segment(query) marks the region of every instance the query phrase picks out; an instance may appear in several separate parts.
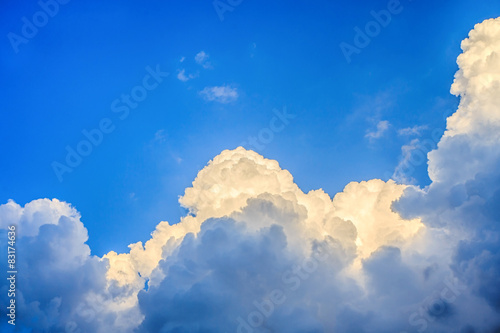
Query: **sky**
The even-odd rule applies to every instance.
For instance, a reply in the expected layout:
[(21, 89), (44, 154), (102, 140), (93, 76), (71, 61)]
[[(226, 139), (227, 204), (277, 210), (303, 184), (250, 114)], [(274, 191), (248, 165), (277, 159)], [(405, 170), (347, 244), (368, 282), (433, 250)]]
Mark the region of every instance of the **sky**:
[[(273, 1), (91, 2), (43, 0), (20, 3), (9, 1), (1, 3), (0, 94), (1, 112), (0, 235), (6, 239), (8, 225), (19, 225), (19, 264), (26, 272), (19, 274), (18, 331), (80, 332), (271, 332), (384, 332), (388, 331), (491, 332), (498, 328), (500, 259), (498, 220), (499, 178), (499, 30), (498, 18), (473, 30), (476, 24), (500, 16), (500, 3), (493, 1), (317, 1), (308, 3)], [(334, 282), (321, 290), (322, 280)], [(326, 298), (339, 300), (330, 305)]]

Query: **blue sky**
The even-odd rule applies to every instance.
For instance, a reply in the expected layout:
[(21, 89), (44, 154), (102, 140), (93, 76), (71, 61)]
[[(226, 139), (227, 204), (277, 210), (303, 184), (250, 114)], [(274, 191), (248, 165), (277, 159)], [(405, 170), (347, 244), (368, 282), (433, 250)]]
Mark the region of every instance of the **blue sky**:
[(0, 127), (2, 166), (0, 177), (0, 269), (10, 278), (0, 280), (0, 299), (1, 331), (126, 333), (149, 332), (391, 332), (500, 332), (500, 24), (499, 1), (425, 1), (421, 0), (274, 2), (239, 0), (120, 2), (87, 2), (72, 0), (40, 0), (2, 3), (0, 29), (4, 36), (0, 50), (2, 120)]
[[(312, 2), (266, 1), (243, 1), (220, 19), (211, 1), (92, 2), (72, 1), (60, 6), (57, 13), (26, 43), (20, 44), (16, 53), (8, 37), (10, 31), (20, 36), (24, 17), (30, 18), (41, 9), (36, 1), (2, 3), (0, 29), (4, 35), (0, 51), (2, 120), (0, 130), (2, 169), (0, 176), (0, 202), (12, 199), (22, 205), (36, 198), (56, 198), (72, 203), (81, 214), (90, 236), (88, 243), (94, 254), (101, 255), (111, 250), (125, 251), (128, 244), (146, 239), (159, 221), (177, 222), (185, 212), (176, 202), (208, 161), (225, 149), (232, 149), (269, 126), (277, 108), (296, 116), (258, 153), (279, 161), (282, 168), (290, 170), (302, 191), (320, 188), (331, 194), (341, 191), (347, 183), (375, 178), (389, 179), (402, 156), (401, 147), (411, 142), (411, 137), (398, 134), (398, 130), (425, 125), (420, 137), (429, 139), (433, 130), (444, 132), (445, 118), (457, 109), (458, 99), (449, 93), (462, 40), (477, 22), (500, 15), (500, 3), (493, 1), (401, 1), (402, 9), (348, 64), (339, 46), (343, 42), (353, 44), (356, 26), (363, 27), (373, 19), (369, 12), (386, 9), (388, 1), (316, 1)], [(81, 131), (96, 129), (104, 118), (111, 119), (114, 128), (71, 173), (65, 173), (60, 182), (52, 167), (53, 161), (64, 162), (67, 145), (74, 148), (85, 138)], [(124, 120), (111, 110), (111, 103), (143, 82), (148, 67), (169, 73)], [(430, 183), (424, 162), (410, 175), (422, 186)], [(234, 94), (225, 99), (209, 99), (210, 87), (223, 87)], [(391, 125), (372, 140), (367, 133), (376, 131), (381, 120)], [(180, 80), (178, 76), (183, 69), (188, 81)], [(202, 50), (206, 56), (194, 59)]]

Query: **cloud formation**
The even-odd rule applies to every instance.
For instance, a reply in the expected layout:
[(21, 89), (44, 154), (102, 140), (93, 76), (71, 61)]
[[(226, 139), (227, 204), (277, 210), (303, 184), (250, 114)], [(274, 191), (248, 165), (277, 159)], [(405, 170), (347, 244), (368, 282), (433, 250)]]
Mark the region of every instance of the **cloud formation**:
[(210, 61), (209, 60), (210, 56), (206, 53), (204, 51), (200, 51), (195, 57), (195, 62), (203, 67), (203, 68), (208, 69), (212, 69), (213, 67)]
[(377, 139), (382, 137), (385, 132), (389, 129), (390, 125), (389, 121), (385, 120), (377, 122), (376, 131), (367, 131), (365, 137), (370, 139), (371, 140)]
[[(177, 223), (160, 222), (148, 242), (131, 244), (129, 253), (110, 252), (102, 258), (92, 256), (86, 242), (87, 232), (75, 207), (57, 200), (39, 199), (21, 206), (12, 201), (0, 206), (1, 247), (5, 248), (6, 227), (17, 224), (19, 254), (18, 327), (36, 332), (442, 332), (494, 332), (500, 330), (500, 213), (500, 99), (500, 18), (478, 24), (462, 44), (464, 52), (458, 59), (459, 68), (451, 91), (462, 98), (457, 112), (448, 118), (447, 129), (437, 148), (428, 154), (429, 174), (433, 182), (426, 188), (375, 179), (349, 184), (332, 198), (321, 189), (305, 193), (294, 183), (292, 175), (276, 162), (246, 149), (225, 150), (208, 163), (178, 201), (190, 212)], [(212, 100), (221, 101), (223, 93), (216, 89)], [(8, 287), (2, 280), (0, 288), (4, 295)]]
[(200, 95), (207, 101), (211, 101), (226, 104), (237, 100), (239, 96), (237, 89), (228, 85), (224, 85), (220, 86), (205, 87), (201, 92), (200, 90)]
[(403, 136), (420, 136), (422, 132), (428, 129), (428, 126), (426, 125), (414, 125), (416, 126), (405, 128), (399, 129), (398, 131), (398, 135)]
[(177, 78), (181, 81), (184, 82), (186, 82), (192, 79), (197, 77), (197, 75), (195, 74), (187, 74), (186, 76), (186, 72), (185, 69), (180, 69), (182, 70), (178, 70)]

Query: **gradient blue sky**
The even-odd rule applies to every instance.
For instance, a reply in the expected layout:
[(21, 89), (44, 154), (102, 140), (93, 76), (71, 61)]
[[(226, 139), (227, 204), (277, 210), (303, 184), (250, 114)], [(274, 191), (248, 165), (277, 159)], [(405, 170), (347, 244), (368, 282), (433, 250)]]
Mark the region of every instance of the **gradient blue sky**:
[[(3, 33), (0, 51), (2, 120), (0, 124), (1, 155), (0, 204), (12, 199), (22, 205), (36, 198), (57, 198), (71, 203), (81, 212), (90, 237), (88, 242), (94, 254), (101, 255), (111, 250), (125, 251), (128, 244), (149, 239), (149, 235), (161, 219), (174, 223), (186, 212), (176, 208), (178, 198), (191, 183), (200, 169), (221, 150), (234, 148), (269, 125), (274, 109), (284, 109), (296, 116), (260, 153), (279, 162), (294, 175), (296, 183), (305, 191), (322, 187), (330, 195), (340, 192), (347, 182), (390, 177), (401, 158), (401, 147), (412, 139), (397, 134), (397, 130), (418, 125), (428, 126), (421, 136), (430, 138), (433, 130), (444, 131), (446, 116), (456, 110), (459, 99), (449, 94), (461, 41), (477, 22), (500, 15), (500, 3), (496, 1), (400, 1), (403, 9), (348, 65), (338, 45), (342, 42), (353, 43), (355, 25), (361, 27), (371, 20), (370, 11), (386, 9), (388, 1), (379, 1), (244, 1), (220, 20), (211, 1), (151, 1), (146, 4), (135, 1), (105, 2), (70, 1), (16, 53), (7, 38), (9, 32), (21, 34), (23, 16), (31, 18), (40, 8), (36, 1), (3, 1), (0, 16), (0, 29)], [(67, 144), (73, 148), (83, 139), (82, 130), (97, 128), (102, 118), (111, 118), (116, 128), (60, 183), (51, 166), (52, 161), (64, 162)], [(110, 108), (112, 102), (142, 82), (147, 66), (157, 66), (170, 74), (123, 122)], [(227, 85), (237, 90), (239, 98), (228, 103), (205, 100), (200, 92), (206, 87)], [(391, 124), (381, 137), (373, 140), (366, 137), (384, 119)], [(412, 175), (420, 185), (428, 184), (426, 165), (422, 163)], [(194, 58), (201, 50), (209, 55), (210, 69), (197, 64)], [(181, 69), (198, 76), (184, 83), (176, 77)]]

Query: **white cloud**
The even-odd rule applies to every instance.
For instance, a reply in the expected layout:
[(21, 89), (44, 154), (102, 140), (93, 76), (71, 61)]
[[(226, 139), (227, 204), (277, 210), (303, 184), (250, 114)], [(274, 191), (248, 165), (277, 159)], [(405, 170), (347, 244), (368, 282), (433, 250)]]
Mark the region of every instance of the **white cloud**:
[(374, 131), (367, 131), (365, 137), (369, 138), (371, 140), (381, 138), (388, 129), (389, 129), (390, 125), (389, 121), (385, 120), (384, 120), (377, 122), (376, 130)]
[(208, 101), (213, 101), (225, 104), (232, 102), (237, 100), (239, 96), (236, 88), (231, 87), (227, 85), (219, 86), (206, 87), (199, 93), (203, 98)]
[(398, 131), (398, 135), (403, 136), (420, 136), (422, 132), (428, 129), (428, 126), (426, 125), (414, 125), (416, 126), (400, 129)]
[(27, 204), (23, 207), (11, 200), (10, 200), (5, 204), (0, 206), (0, 228), (5, 229), (9, 226), (9, 223), (21, 223), (17, 231), (18, 236), (35, 236), (38, 234), (40, 226), (47, 224), (57, 224), (60, 218), (64, 217), (79, 220), (81, 215), (71, 206), (56, 199), (51, 200), (47, 199), (38, 199)]
[[(17, 230), (16, 241), (16, 267), (18, 272), (16, 280), (16, 303), (17, 317), (16, 326), (34, 331), (89, 332), (111, 332), (128, 331), (127, 326), (137, 325), (141, 320), (137, 305), (136, 297), (127, 292), (127, 287), (118, 292), (111, 282), (106, 279), (106, 272), (109, 268), (107, 260), (91, 255), (89, 246), (85, 243), (88, 238), (87, 231), (80, 219), (79, 213), (67, 203), (56, 200), (40, 199), (31, 202), (22, 207), (12, 201), (0, 206), (0, 225), (2, 229), (14, 224)], [(7, 285), (1, 280), (0, 288), (7, 296)], [(0, 303), (2, 307), (7, 307), (7, 298), (2, 296)], [(1, 245), (6, 247), (6, 235), (2, 234)], [(5, 321), (0, 324), (1, 329), (6, 325)]]
[[(413, 139), (409, 144), (403, 145), (401, 149), (402, 155), (401, 159), (396, 167), (394, 172), (391, 178), (399, 183), (408, 184), (413, 184), (417, 181), (410, 175), (416, 165), (412, 164), (416, 164), (412, 159), (413, 153), (421, 147), (419, 139)], [(427, 161), (421, 161), (418, 160), (416, 161), (421, 164)]]
[(212, 69), (213, 67), (210, 61), (209, 60), (209, 55), (203, 51), (200, 51), (195, 57), (195, 62), (203, 67), (203, 68), (208, 69)]
[(178, 70), (177, 78), (181, 81), (186, 82), (192, 79), (197, 77), (197, 75), (195, 74), (190, 74), (186, 75), (185, 69), (180, 69), (182, 70)]
[(497, 318), (500, 310), (500, 249), (497, 242), (500, 237), (498, 229), (500, 198), (500, 30), (500, 18), (485, 21), (477, 25), (469, 34), (469, 38), (462, 42), (463, 53), (458, 57), (459, 70), (456, 74), (451, 92), (461, 97), (458, 110), (447, 119), (447, 129), (436, 149), (428, 153), (429, 165), (429, 173), (432, 183), (424, 189), (409, 188), (406, 194), (394, 207), (407, 217), (420, 217), (426, 225), (432, 227), (432, 237), (440, 238), (440, 246), (434, 245), (432, 251), (446, 253), (442, 257), (450, 256), (450, 266), (457, 277), (466, 284), (470, 293), (489, 304), (487, 319), (490, 323), (492, 318)]
[[(452, 93), (461, 97), (460, 104), (457, 111), (447, 119), (447, 129), (439, 145), (439, 151), (430, 152), (429, 173), (430, 178), (435, 181), (458, 182), (473, 178), (479, 172), (488, 172), (496, 167), (496, 159), (500, 134), (500, 109), (500, 95), (498, 87), (500, 79), (500, 35), (498, 19), (489, 19), (478, 25), (469, 33), (469, 37), (462, 42), (463, 53), (456, 59), (460, 69), (455, 75), (455, 79), (451, 89)], [(465, 159), (463, 153), (471, 154), (471, 158)], [(462, 150), (463, 154), (456, 154), (456, 150)], [(479, 165), (477, 160), (482, 160)]]
[(157, 142), (162, 143), (166, 141), (167, 139), (167, 134), (166, 134), (164, 129), (159, 129), (161, 130), (156, 131), (154, 137), (154, 141)]

